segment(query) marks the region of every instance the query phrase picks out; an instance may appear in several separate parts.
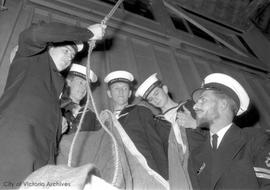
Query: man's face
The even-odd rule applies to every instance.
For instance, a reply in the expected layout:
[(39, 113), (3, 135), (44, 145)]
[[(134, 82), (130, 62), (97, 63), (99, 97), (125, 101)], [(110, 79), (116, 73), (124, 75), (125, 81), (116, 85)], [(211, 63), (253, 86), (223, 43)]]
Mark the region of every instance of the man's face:
[(208, 127), (215, 122), (215, 120), (219, 119), (220, 118), (219, 105), (219, 98), (215, 95), (213, 91), (209, 90), (206, 90), (202, 92), (199, 97), (198, 100), (196, 100), (194, 107), (193, 107), (196, 113), (196, 117), (197, 125), (200, 126), (208, 126)]
[(80, 77), (74, 76), (72, 79), (68, 80), (68, 84), (70, 88), (70, 97), (71, 99), (79, 102), (83, 99), (86, 94), (87, 85), (87, 81), (84, 79)]
[(149, 94), (147, 97), (147, 101), (154, 106), (158, 108), (161, 108), (165, 106), (168, 101), (168, 95), (163, 88), (159, 87), (155, 87)]
[(72, 46), (68, 45), (64, 46), (54, 46), (49, 49), (49, 53), (53, 60), (55, 64), (58, 71), (60, 72), (64, 70), (71, 64), (72, 60), (74, 57), (76, 53), (76, 52)]
[(108, 91), (108, 95), (113, 101), (116, 105), (124, 105), (128, 103), (128, 100), (131, 95), (131, 91), (129, 86), (130, 85), (124, 82), (116, 82), (112, 84), (111, 84)]

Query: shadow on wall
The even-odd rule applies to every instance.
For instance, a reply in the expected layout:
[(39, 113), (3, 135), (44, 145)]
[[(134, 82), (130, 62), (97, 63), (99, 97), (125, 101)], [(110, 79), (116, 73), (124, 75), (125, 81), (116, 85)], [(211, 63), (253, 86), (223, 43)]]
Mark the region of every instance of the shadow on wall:
[(235, 124), (242, 128), (249, 127), (253, 127), (258, 123), (260, 119), (260, 115), (258, 110), (253, 102), (251, 102), (250, 106), (247, 112), (242, 115), (235, 118), (234, 121)]

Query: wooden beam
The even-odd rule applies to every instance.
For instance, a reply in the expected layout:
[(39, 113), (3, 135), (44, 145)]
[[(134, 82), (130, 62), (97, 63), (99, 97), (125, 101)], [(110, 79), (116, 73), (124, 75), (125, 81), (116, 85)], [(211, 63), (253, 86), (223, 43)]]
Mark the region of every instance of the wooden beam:
[(184, 10), (179, 8), (175, 8), (175, 6), (173, 6), (165, 1), (164, 2), (165, 6), (168, 8), (176, 14), (185, 19), (211, 36), (216, 40), (220, 42), (233, 51), (240, 55), (245, 56), (243, 57), (248, 57), (245, 53), (240, 50), (229, 43), (225, 40), (220, 37), (213, 32), (209, 30), (193, 19), (191, 19), (187, 14), (186, 15)]

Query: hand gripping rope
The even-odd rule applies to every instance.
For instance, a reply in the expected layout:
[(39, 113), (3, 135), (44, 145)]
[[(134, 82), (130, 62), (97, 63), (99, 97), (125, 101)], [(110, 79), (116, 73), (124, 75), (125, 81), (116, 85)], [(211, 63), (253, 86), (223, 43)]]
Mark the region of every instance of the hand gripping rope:
[[(70, 147), (68, 158), (68, 166), (71, 167), (72, 161), (72, 155), (74, 147), (74, 145), (78, 135), (81, 128), (82, 123), (85, 116), (86, 111), (89, 105), (90, 99), (91, 98), (92, 103), (96, 116), (102, 127), (111, 137), (113, 141), (115, 152), (115, 169), (112, 182), (110, 184), (115, 185), (117, 179), (117, 175), (119, 168), (119, 161), (118, 148), (116, 140), (114, 136), (113, 135), (103, 123), (101, 120), (96, 107), (93, 97), (90, 87), (90, 83), (89, 80), (85, 80), (87, 81), (87, 99), (86, 104), (83, 110), (82, 117), (81, 115), (80, 121)], [(95, 41), (91, 40), (87, 43), (89, 43), (88, 57), (86, 66), (87, 70), (86, 74), (86, 78), (90, 78), (90, 66), (91, 54), (95, 46)], [(124, 0), (118, 0), (117, 2), (112, 9), (105, 17), (101, 22), (101, 24), (105, 26), (107, 22), (111, 17), (117, 9), (119, 6)]]

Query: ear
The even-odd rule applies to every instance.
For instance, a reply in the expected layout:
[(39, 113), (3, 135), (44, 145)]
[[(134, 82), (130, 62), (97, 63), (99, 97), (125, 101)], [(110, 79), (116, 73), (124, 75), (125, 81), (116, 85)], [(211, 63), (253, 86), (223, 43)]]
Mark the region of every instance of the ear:
[(229, 108), (229, 104), (225, 99), (221, 99), (219, 102), (219, 105), (222, 110), (228, 109)]
[(168, 87), (165, 85), (163, 85), (162, 88), (165, 92), (167, 95), (168, 93)]
[(132, 94), (132, 91), (130, 89), (129, 92), (128, 98), (130, 98)]
[(107, 94), (109, 98), (112, 98), (111, 91), (109, 90), (107, 90)]

